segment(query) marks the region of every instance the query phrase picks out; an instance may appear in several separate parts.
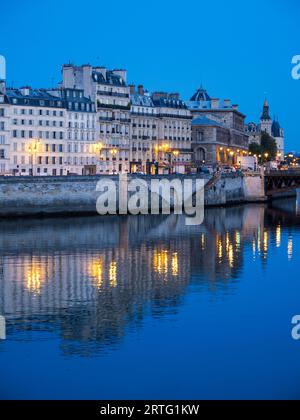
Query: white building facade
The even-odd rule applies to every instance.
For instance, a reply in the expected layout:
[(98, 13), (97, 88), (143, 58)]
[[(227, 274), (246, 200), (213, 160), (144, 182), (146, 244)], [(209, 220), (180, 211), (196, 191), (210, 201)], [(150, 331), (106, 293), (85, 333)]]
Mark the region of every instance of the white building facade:
[(83, 97), (83, 91), (69, 91), (61, 89), (54, 91), (34, 90), (29, 87), (18, 89), (6, 89), (3, 83), (0, 98), (0, 164), (1, 174), (20, 176), (32, 175), (41, 176), (59, 176), (71, 174), (81, 175), (87, 173), (96, 173), (97, 162), (96, 131), (96, 115), (93, 102)]

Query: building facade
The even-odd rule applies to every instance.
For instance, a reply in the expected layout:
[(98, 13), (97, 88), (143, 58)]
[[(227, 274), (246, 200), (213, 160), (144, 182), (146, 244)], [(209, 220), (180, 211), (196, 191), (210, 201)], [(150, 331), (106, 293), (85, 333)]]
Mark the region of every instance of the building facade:
[(91, 99), (95, 104), (97, 113), (98, 137), (98, 143), (101, 144), (99, 173), (111, 174), (114, 173), (125, 173), (129, 172), (130, 168), (131, 153), (130, 148), (130, 130), (131, 126), (130, 113), (131, 106), (130, 101), (130, 89), (126, 82), (127, 74), (126, 70), (109, 70), (104, 67), (93, 67), (90, 65), (76, 66), (71, 65), (64, 65), (62, 69), (63, 79), (62, 86), (65, 88), (71, 88), (82, 89), (86, 97)]
[(157, 143), (154, 147), (156, 160), (162, 171), (165, 166), (167, 172), (188, 173), (192, 165), (191, 129), (192, 116), (190, 111), (183, 100), (181, 100), (178, 93), (174, 93), (154, 92), (152, 96), (153, 103), (157, 109), (158, 121), (158, 138)]
[(137, 91), (134, 85), (127, 85), (127, 70), (109, 70), (104, 67), (93, 67), (89, 65), (77, 66), (69, 64), (62, 67), (63, 78), (62, 87), (67, 88), (83, 89), (84, 95), (92, 100), (95, 104), (97, 112), (97, 121), (99, 129), (99, 141), (102, 145), (99, 172), (108, 174), (115, 173), (139, 172), (146, 173), (158, 173), (174, 171), (185, 172), (191, 164), (191, 114), (184, 102), (179, 98), (179, 94), (170, 94), (162, 92), (149, 93), (145, 91), (142, 85), (138, 86)]
[(229, 99), (222, 100), (211, 98), (207, 91), (201, 87), (186, 104), (193, 117), (192, 130), (192, 146), (195, 166), (206, 164), (210, 165), (227, 164), (236, 164), (238, 156), (244, 155), (248, 153), (249, 145), (249, 139), (247, 134), (244, 130), (244, 125), (245, 115), (238, 110), (238, 105), (231, 104)]
[(60, 89), (51, 91), (26, 87), (19, 89), (6, 88), (2, 84), (2, 93), (0, 97), (0, 123), (1, 135), (0, 139), (1, 145), (0, 154), (3, 158), (1, 164), (1, 174), (9, 174), (17, 176), (34, 175), (53, 176), (73, 174), (81, 175), (89, 172), (91, 165), (96, 165), (95, 143), (96, 123), (96, 115), (93, 102), (83, 96), (83, 91), (69, 90)]

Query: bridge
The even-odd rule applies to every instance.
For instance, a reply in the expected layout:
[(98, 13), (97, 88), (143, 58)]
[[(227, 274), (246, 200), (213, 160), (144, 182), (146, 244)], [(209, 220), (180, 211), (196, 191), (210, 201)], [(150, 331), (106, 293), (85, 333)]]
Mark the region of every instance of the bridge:
[(300, 188), (300, 170), (291, 170), (287, 171), (272, 171), (265, 173), (265, 191), (266, 195), (270, 197), (276, 194), (286, 192)]

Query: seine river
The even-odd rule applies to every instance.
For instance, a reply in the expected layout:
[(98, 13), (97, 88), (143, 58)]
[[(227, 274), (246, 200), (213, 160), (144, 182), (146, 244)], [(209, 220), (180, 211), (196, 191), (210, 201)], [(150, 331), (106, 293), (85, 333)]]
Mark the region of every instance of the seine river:
[(300, 210), (295, 200), (281, 200), (269, 205), (254, 205), (206, 210), (204, 225), (186, 228), (184, 216), (154, 216), (55, 218), (0, 221), (0, 398), (35, 399), (166, 399), (265, 398), (300, 398), (300, 342), (292, 339), (292, 317), (300, 313)]

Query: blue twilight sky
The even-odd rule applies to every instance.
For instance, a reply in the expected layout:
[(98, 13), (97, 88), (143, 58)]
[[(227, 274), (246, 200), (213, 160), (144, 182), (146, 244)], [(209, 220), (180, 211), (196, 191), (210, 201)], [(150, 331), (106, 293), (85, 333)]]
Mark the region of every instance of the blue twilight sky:
[(300, 5), (298, 0), (254, 0), (244, 3), (237, 0), (216, 0), (212, 1), (192, 0), (156, 0), (148, 1), (134, 0), (120, 1), (84, 0), (1, 0), (0, 54), (7, 56), (7, 82), (16, 86), (28, 84), (34, 87), (50, 87), (60, 80), (60, 65), (65, 62), (101, 64), (111, 68), (127, 68), (129, 82), (144, 84), (150, 90), (160, 90), (179, 91), (185, 99), (189, 99), (202, 82), (212, 97), (229, 98), (240, 105), (240, 110), (248, 116), (248, 120), (258, 119), (266, 91), (269, 100), (272, 114), (277, 114), (286, 131), (287, 149), (300, 150), (298, 143), (299, 127), (299, 106), (300, 80), (296, 81), (291, 78), (291, 57), (300, 54), (299, 18)]

